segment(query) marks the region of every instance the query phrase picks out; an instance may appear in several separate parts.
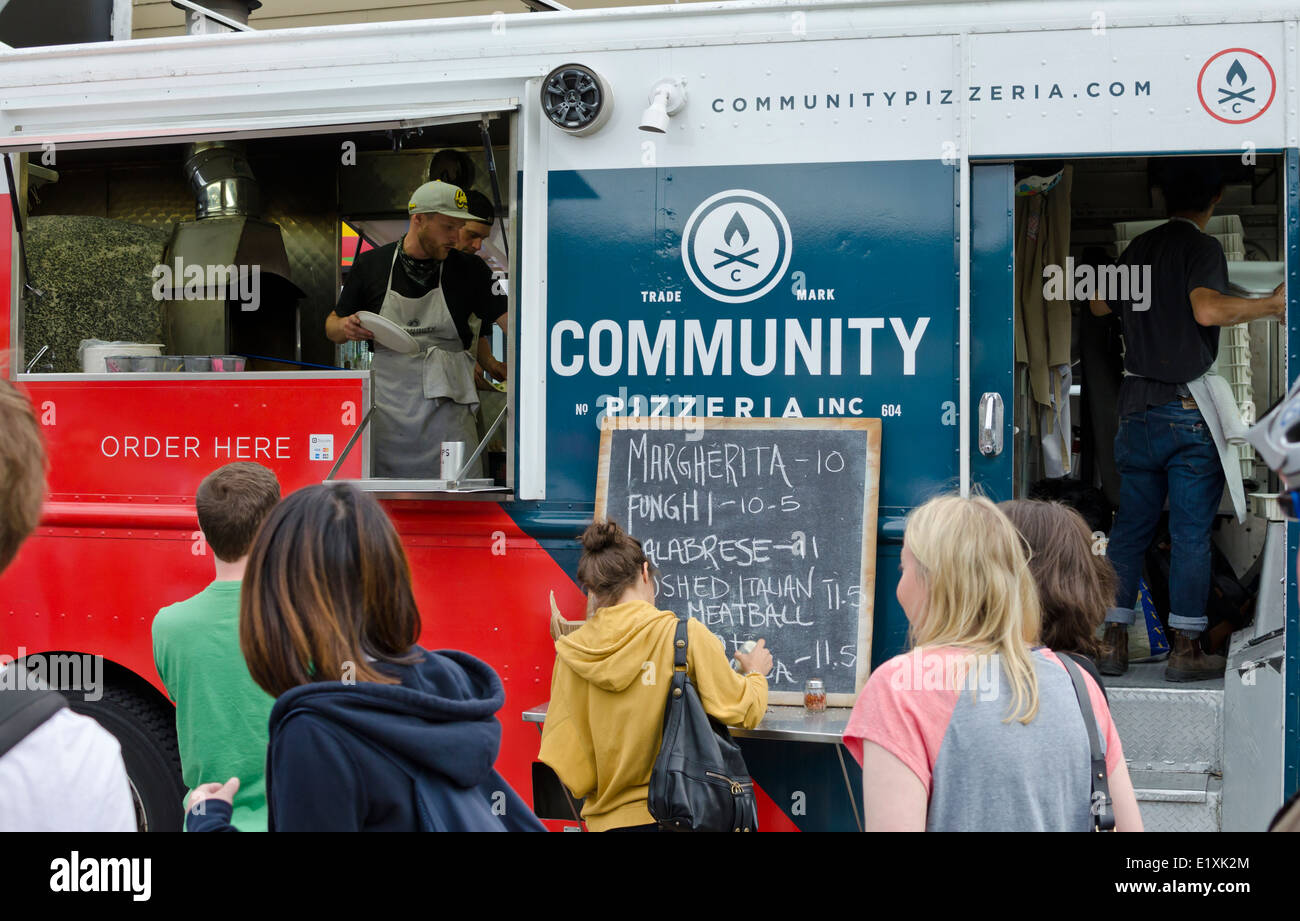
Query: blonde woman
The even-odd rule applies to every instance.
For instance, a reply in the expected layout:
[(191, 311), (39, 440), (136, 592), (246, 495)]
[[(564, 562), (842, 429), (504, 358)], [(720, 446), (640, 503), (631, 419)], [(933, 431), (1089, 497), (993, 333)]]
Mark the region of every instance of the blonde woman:
[[(843, 740), (863, 766), (865, 817), (867, 830), (1092, 830), (1089, 742), (1070, 676), (1053, 653), (1038, 645), (1041, 612), (1023, 541), (1007, 517), (989, 499), (949, 496), (932, 499), (913, 511), (906, 527), (897, 597), (909, 621), (912, 651), (895, 657), (873, 672), (851, 715)], [(1141, 831), (1142, 823), (1118, 736), (1099, 686), (1084, 676), (1104, 749), (1117, 831)]]

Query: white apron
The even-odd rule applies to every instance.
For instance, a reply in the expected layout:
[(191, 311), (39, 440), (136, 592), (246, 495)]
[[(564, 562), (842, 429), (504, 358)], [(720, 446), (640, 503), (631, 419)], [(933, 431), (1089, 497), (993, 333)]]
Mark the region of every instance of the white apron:
[[(473, 381), (474, 359), (463, 345), (447, 306), (440, 277), (438, 286), (420, 298), (405, 297), (392, 290), (392, 273), (398, 255), (395, 247), (387, 291), (378, 314), (401, 327), (419, 343), (422, 350), (406, 356), (374, 342), (372, 376), (375, 388), (375, 411), (372, 424), (374, 443), (374, 476), (386, 478), (419, 479), (441, 479), (440, 453), (442, 441), (464, 441), (466, 459), (477, 449), (478, 439), (474, 418), (479, 403)], [(480, 457), (466, 473), (466, 477), (480, 477), (482, 465)]]

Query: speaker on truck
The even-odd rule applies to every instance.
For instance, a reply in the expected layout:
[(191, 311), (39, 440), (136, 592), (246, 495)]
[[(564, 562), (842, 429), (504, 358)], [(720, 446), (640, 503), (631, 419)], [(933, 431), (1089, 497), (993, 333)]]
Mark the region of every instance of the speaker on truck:
[(613, 99), (607, 83), (592, 69), (580, 64), (565, 64), (552, 70), (543, 81), (541, 89), (541, 106), (550, 122), (568, 134), (583, 135), (597, 131), (611, 116)]

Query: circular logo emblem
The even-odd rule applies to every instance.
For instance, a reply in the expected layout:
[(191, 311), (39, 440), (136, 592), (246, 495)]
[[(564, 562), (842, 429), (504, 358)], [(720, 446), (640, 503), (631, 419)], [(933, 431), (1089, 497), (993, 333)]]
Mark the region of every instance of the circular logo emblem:
[(717, 193), (701, 203), (689, 217), (682, 238), (682, 256), (687, 275), (699, 289), (713, 299), (729, 303), (743, 303), (762, 297), (779, 282), (787, 270), (791, 256), (791, 232), (785, 217), (779, 208), (766, 197), (748, 190), (733, 189)]
[(467, 210), (467, 198), (463, 190), (458, 187), (454, 195), (454, 201), (457, 208), (463, 210)]
[(1230, 124), (1243, 124), (1254, 120), (1265, 112), (1273, 100), (1276, 92), (1276, 79), (1272, 67), (1262, 55), (1246, 48), (1230, 48), (1219, 52), (1207, 60), (1199, 73), (1197, 90), (1202, 106), (1215, 119)]

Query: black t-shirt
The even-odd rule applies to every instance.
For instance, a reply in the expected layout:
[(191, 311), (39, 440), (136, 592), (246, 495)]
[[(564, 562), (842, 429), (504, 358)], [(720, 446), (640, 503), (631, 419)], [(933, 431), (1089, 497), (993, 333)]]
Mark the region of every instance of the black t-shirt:
[(1125, 367), (1130, 376), (1125, 376), (1117, 403), (1120, 417), (1179, 399), (1181, 385), (1198, 377), (1208, 370), (1217, 357), (1220, 328), (1201, 326), (1195, 320), (1189, 296), (1192, 290), (1202, 286), (1225, 294), (1228, 289), (1227, 261), (1220, 243), (1187, 220), (1174, 219), (1137, 237), (1123, 253), (1119, 262), (1137, 272), (1150, 266), (1149, 309), (1135, 310), (1131, 296), (1128, 300), (1109, 299), (1110, 305), (1122, 318), (1125, 346)]
[(335, 311), (339, 317), (346, 317), (360, 310), (379, 312), (390, 283), (396, 294), (417, 299), (426, 295), (441, 283), (448, 308), (464, 346), (468, 349), (472, 341), (472, 333), (468, 321), (471, 314), (477, 315), (486, 327), (507, 311), (507, 296), (492, 294), (493, 281), (491, 269), (481, 258), (453, 250), (430, 284), (421, 284), (412, 279), (403, 268), (400, 260), (394, 260), (397, 242), (358, 254), (347, 277)]

